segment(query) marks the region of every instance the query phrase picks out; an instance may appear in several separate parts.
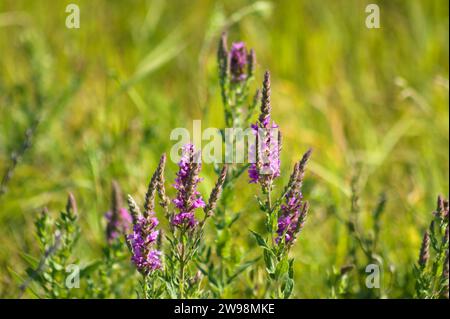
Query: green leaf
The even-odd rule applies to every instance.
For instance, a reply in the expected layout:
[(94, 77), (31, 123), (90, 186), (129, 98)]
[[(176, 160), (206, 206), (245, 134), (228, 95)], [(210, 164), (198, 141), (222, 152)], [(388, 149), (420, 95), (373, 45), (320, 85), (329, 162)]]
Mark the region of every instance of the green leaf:
[(237, 212), (239, 213), (234, 214), (232, 218), (228, 223), (228, 227), (231, 227), (240, 217), (241, 213)]
[(187, 46), (187, 42), (182, 40), (182, 33), (180, 29), (174, 31), (165, 39), (160, 43), (151, 51), (147, 54), (139, 64), (136, 69), (134, 74), (126, 81), (121, 84), (121, 90), (128, 90), (132, 86), (177, 56)]
[(175, 299), (177, 298), (177, 291), (173, 285), (172, 283), (168, 282), (166, 282), (166, 286), (168, 294), (169, 294), (170, 298)]
[(279, 278), (283, 275), (288, 275), (289, 267), (289, 263), (287, 259), (288, 258), (284, 258), (277, 264), (276, 268), (275, 275), (278, 279)]
[(292, 257), (289, 261), (289, 278), (293, 279), (294, 275), (294, 271), (293, 266), (294, 259)]
[(264, 251), (264, 258), (266, 269), (269, 274), (274, 274), (275, 272), (275, 257), (273, 253), (270, 250), (266, 249)]
[(53, 282), (53, 277), (48, 273), (44, 272), (42, 275), (45, 280), (51, 283)]
[(80, 277), (87, 276), (91, 274), (96, 270), (98, 269), (98, 268), (102, 263), (102, 261), (95, 261), (85, 266), (80, 272)]
[(288, 278), (284, 286), (283, 293), (283, 297), (285, 298), (289, 298), (293, 290), (294, 285), (294, 281), (290, 278)]
[(60, 264), (54, 261), (52, 261), (50, 265), (51, 267), (57, 271), (62, 271), (64, 269), (63, 265)]
[(261, 257), (259, 257), (245, 263), (238, 267), (238, 268), (234, 274), (229, 277), (227, 281), (227, 284), (229, 284), (239, 275), (249, 267), (256, 263), (260, 258)]
[(266, 206), (264, 202), (257, 196), (255, 194), (255, 197), (258, 203), (260, 210), (264, 212), (266, 211)]
[(22, 252), (20, 255), (27, 264), (28, 265), (33, 268), (35, 268), (37, 267), (39, 263), (39, 259), (36, 258), (31, 255)]
[(269, 249), (269, 248), (264, 238), (259, 234), (258, 233), (251, 230), (250, 230), (254, 236), (259, 246), (264, 248)]

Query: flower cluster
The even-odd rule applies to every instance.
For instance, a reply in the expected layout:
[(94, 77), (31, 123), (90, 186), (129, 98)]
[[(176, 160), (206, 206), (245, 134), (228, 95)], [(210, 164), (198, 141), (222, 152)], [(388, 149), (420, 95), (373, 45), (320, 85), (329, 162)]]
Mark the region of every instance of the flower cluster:
[(106, 234), (107, 242), (111, 243), (121, 235), (128, 233), (131, 227), (132, 223), (132, 219), (127, 209), (123, 207), (122, 193), (119, 184), (113, 180), (112, 187), (111, 210), (105, 214), (105, 218), (107, 222), (106, 229)]
[(233, 43), (230, 51), (230, 70), (233, 82), (239, 82), (244, 81), (247, 77), (246, 71), (245, 69), (248, 63), (248, 58), (246, 48), (244, 42), (237, 42)]
[(227, 48), (227, 37), (226, 33), (223, 33), (220, 40), (218, 53), (219, 69), (219, 75), (222, 79), (229, 74), (231, 75), (231, 81), (235, 83), (241, 83), (253, 76), (256, 59), (254, 49), (247, 50), (244, 42), (236, 42), (232, 43), (230, 51)]
[(107, 241), (110, 243), (116, 239), (122, 234), (126, 234), (130, 230), (132, 223), (131, 216), (126, 208), (121, 208), (116, 211), (109, 211), (105, 213), (105, 218), (107, 221), (106, 231), (107, 233)]
[(164, 154), (161, 158), (157, 169), (151, 178), (145, 198), (143, 215), (134, 200), (129, 194), (128, 199), (128, 203), (130, 211), (132, 215), (133, 223), (133, 232), (127, 236), (127, 242), (132, 254), (131, 259), (140, 273), (146, 275), (162, 267), (162, 263), (161, 258), (162, 254), (159, 250), (159, 239), (160, 233), (156, 228), (159, 222), (155, 215), (155, 197), (157, 190), (161, 185), (160, 177), (164, 169), (166, 158)]
[(281, 240), (284, 236), (285, 243), (291, 243), (294, 239), (296, 233), (300, 226), (299, 224), (300, 210), (301, 206), (298, 204), (301, 203), (301, 199), (293, 197), (287, 199), (287, 204), (282, 206), (280, 216), (278, 220), (278, 227), (277, 232), (278, 236), (275, 241), (279, 244)]
[(308, 208), (308, 204), (303, 202), (303, 196), (301, 190), (304, 174), (305, 166), (311, 154), (311, 150), (308, 150), (300, 161), (295, 164), (293, 173), (292, 173), (288, 187), (288, 191), (285, 196), (285, 204), (281, 205), (280, 211), (278, 217), (278, 225), (276, 243), (280, 243), (284, 238), (284, 243), (289, 246), (293, 243), (297, 235), (303, 227), (306, 219)]
[(162, 265), (161, 260), (161, 252), (153, 248), (158, 240), (159, 232), (156, 227), (159, 223), (158, 219), (152, 213), (147, 216), (138, 216), (134, 224), (133, 233), (127, 236), (128, 243), (132, 251), (132, 260), (139, 272), (146, 274), (161, 268)]
[[(448, 261), (449, 251), (449, 201), (438, 195), (437, 207), (433, 214), (433, 219), (424, 233), (417, 263), (415, 268), (416, 274), (416, 297), (421, 298), (449, 298), (449, 265)], [(440, 283), (437, 286), (436, 282)]]
[[(256, 62), (256, 56), (253, 49), (247, 50), (246, 46), (244, 42), (233, 42), (229, 51), (228, 49), (227, 34), (223, 33), (220, 40), (217, 54), (218, 62), (219, 79), (220, 85), (222, 102), (224, 106), (225, 123), (227, 127), (242, 127), (243, 120), (247, 124), (251, 116), (255, 106), (254, 99), (249, 103), (247, 99), (251, 90), (249, 86), (254, 77)], [(255, 93), (256, 98), (260, 93)], [(246, 118), (242, 117), (246, 112)]]
[(199, 153), (196, 153), (194, 145), (190, 144), (186, 144), (182, 149), (182, 156), (180, 162), (178, 163), (179, 169), (175, 182), (174, 187), (177, 191), (177, 195), (173, 202), (178, 210), (179, 212), (173, 216), (171, 222), (173, 226), (184, 227), (191, 229), (195, 227), (198, 223), (194, 213), (197, 208), (205, 208), (205, 203), (197, 188), (198, 184), (202, 180), (199, 176), (199, 172), (201, 168), (198, 157)]
[(265, 188), (269, 187), (273, 180), (280, 175), (280, 161), (281, 135), (278, 130), (278, 126), (275, 122), (271, 120), (270, 87), (270, 76), (269, 72), (266, 72), (264, 78), (261, 105), (261, 113), (258, 119), (258, 122), (251, 126), (256, 138), (256, 144), (251, 146), (251, 155), (256, 157), (256, 161), (250, 165), (248, 172), (250, 180), (250, 183), (260, 183)]

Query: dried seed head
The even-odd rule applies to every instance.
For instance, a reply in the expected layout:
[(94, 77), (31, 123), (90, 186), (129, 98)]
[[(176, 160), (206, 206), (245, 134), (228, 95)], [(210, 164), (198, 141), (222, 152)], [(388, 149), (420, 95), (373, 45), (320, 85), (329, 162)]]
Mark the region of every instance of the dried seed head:
[(423, 237), (422, 243), (419, 255), (418, 263), (420, 267), (424, 268), (426, 265), (430, 257), (429, 249), (430, 245), (430, 236), (428, 231), (426, 231)]
[(141, 214), (140, 210), (138, 206), (132, 196), (128, 194), (127, 199), (128, 204), (130, 212), (132, 216), (133, 222), (133, 224), (136, 224), (136, 222)]
[(74, 196), (72, 193), (68, 193), (68, 198), (66, 206), (66, 211), (69, 215), (73, 217), (77, 217), (78, 214), (76, 201)]
[(217, 181), (211, 193), (207, 204), (204, 209), (206, 216), (206, 217), (210, 217), (213, 214), (217, 204), (217, 202), (219, 198), (222, 191), (223, 185), (225, 181), (227, 173), (227, 167), (228, 166), (224, 165), (219, 176)]

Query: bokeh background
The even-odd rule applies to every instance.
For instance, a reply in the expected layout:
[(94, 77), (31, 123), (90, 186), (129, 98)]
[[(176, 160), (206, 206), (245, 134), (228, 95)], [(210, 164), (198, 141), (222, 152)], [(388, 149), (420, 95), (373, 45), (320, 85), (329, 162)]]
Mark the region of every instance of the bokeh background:
[[(411, 297), (413, 293), (412, 269), (417, 257), (423, 229), (428, 225), (438, 194), (449, 195), (449, 42), (449, 5), (447, 0), (381, 1), (358, 0), (252, 1), (174, 1), (156, 0), (110, 1), (102, 0), (46, 1), (2, 0), (0, 4), (0, 179), (12, 164), (11, 153), (20, 154), (29, 129), (32, 143), (25, 151), (0, 199), (0, 297), (16, 297), (20, 281), (13, 275), (24, 271), (26, 254), (37, 255), (38, 249), (33, 232), (33, 219), (45, 205), (55, 214), (64, 207), (67, 192), (72, 191), (78, 199), (82, 236), (77, 253), (82, 262), (98, 256), (104, 243), (104, 214), (109, 208), (110, 182), (115, 178), (126, 192), (141, 197), (161, 152), (168, 152), (173, 144), (168, 137), (174, 127), (191, 128), (193, 119), (201, 119), (203, 127), (223, 127), (224, 121), (217, 76), (216, 49), (220, 32), (228, 29), (230, 41), (243, 40), (256, 51), (258, 64), (254, 86), (260, 85), (264, 69), (271, 70), (273, 116), (283, 132), (282, 170), (284, 174), (278, 183), (286, 182), (291, 166), (309, 146), (315, 149), (306, 177), (305, 196), (311, 201), (311, 211), (305, 228), (292, 252), (296, 259), (296, 296), (302, 298), (326, 297), (330, 294), (329, 273), (347, 263), (351, 240), (345, 222), (351, 212), (351, 181), (356, 179), (361, 211), (361, 228), (370, 231), (370, 215), (382, 193), (387, 195), (386, 209), (381, 218), (380, 251), (383, 255), (385, 276), (384, 290), (391, 297)], [(253, 197), (256, 189), (244, 175), (237, 184), (238, 196), (234, 198), (233, 207), (243, 215), (234, 227), (236, 249), (254, 251), (255, 243), (248, 230), (261, 228), (263, 218)], [(67, 29), (65, 8), (68, 3), (77, 3), (81, 10), (81, 29)], [(367, 29), (365, 8), (370, 2), (380, 5), (381, 29)], [(204, 166), (201, 192), (207, 193), (215, 179), (212, 167)], [(167, 180), (173, 179), (176, 165), (169, 162)]]

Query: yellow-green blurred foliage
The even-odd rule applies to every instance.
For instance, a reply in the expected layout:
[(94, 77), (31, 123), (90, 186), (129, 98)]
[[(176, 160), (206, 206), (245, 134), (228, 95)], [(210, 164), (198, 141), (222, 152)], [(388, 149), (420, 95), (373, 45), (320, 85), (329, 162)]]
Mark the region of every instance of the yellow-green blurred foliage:
[[(10, 164), (10, 154), (19, 148), (35, 116), (43, 116), (30, 147), (16, 168), (7, 190), (0, 198), (0, 296), (16, 297), (19, 284), (10, 271), (24, 272), (23, 252), (38, 253), (33, 231), (33, 219), (44, 205), (55, 213), (63, 207), (67, 191), (72, 191), (78, 199), (83, 233), (78, 252), (83, 261), (99, 255), (104, 240), (103, 215), (109, 206), (111, 179), (118, 180), (126, 193), (141, 196), (161, 153), (169, 151), (174, 142), (168, 137), (174, 127), (191, 128), (193, 119), (201, 119), (203, 127), (222, 127), (224, 123), (216, 70), (216, 46), (220, 32), (227, 27), (231, 41), (243, 40), (256, 50), (258, 65), (255, 84), (260, 85), (264, 69), (271, 70), (273, 117), (283, 131), (282, 182), (286, 182), (292, 165), (309, 146), (315, 150), (306, 175), (305, 196), (311, 201), (311, 210), (305, 227), (292, 252), (295, 257), (296, 280), (295, 295), (302, 298), (329, 296), (328, 273), (346, 264), (350, 237), (343, 222), (351, 212), (351, 176), (358, 176), (362, 228), (370, 230), (370, 214), (381, 192), (385, 192), (388, 199), (381, 223), (380, 250), (388, 267), (396, 270), (389, 297), (411, 297), (413, 281), (410, 274), (418, 253), (423, 228), (428, 224), (437, 194), (449, 192), (449, 127), (448, 0), (387, 1), (351, 0), (259, 1), (179, 1), (155, 0), (115, 1), (99, 0), (47, 1), (1, 0), (0, 5), (0, 177)], [(233, 207), (243, 215), (234, 227), (236, 246), (246, 252), (256, 246), (248, 230), (260, 228), (263, 217), (252, 196), (258, 189), (243, 176), (237, 185), (239, 195), (234, 198)], [(375, 1), (381, 8), (381, 29), (367, 29), (365, 7)], [(67, 29), (65, 8), (68, 3), (77, 3), (81, 10), (81, 29)], [(206, 193), (216, 179), (211, 166), (204, 165), (202, 191)], [(167, 180), (173, 180), (176, 164), (169, 163)]]

